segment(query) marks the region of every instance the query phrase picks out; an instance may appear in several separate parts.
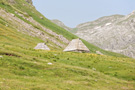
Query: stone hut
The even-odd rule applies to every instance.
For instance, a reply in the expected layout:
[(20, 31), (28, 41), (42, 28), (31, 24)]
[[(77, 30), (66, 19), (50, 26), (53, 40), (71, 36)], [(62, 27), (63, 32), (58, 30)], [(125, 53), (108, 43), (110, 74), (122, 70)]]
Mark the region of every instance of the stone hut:
[(50, 50), (48, 46), (44, 43), (38, 43), (36, 47), (33, 49), (37, 49), (46, 50)]
[(90, 52), (90, 51), (80, 39), (73, 39), (69, 44), (63, 51), (68, 52), (66, 51), (77, 52)]

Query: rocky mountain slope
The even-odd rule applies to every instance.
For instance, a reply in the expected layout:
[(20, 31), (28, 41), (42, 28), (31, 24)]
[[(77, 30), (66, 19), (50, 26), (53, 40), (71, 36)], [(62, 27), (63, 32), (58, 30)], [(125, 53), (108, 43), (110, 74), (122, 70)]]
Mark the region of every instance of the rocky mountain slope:
[(98, 19), (94, 21), (81, 24), (76, 27), (77, 31), (75, 33), (76, 35), (101, 48), (107, 50), (123, 54), (127, 56), (135, 58), (135, 11), (130, 14), (125, 16), (121, 15), (116, 15), (103, 17)]

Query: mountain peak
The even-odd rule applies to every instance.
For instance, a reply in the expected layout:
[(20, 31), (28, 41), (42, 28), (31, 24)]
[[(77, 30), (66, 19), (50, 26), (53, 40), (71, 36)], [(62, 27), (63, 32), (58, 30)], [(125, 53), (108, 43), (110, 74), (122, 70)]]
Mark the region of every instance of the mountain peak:
[(128, 15), (132, 16), (130, 15), (135, 15), (135, 10), (133, 11)]
[(134, 10), (131, 12), (135, 14), (135, 10)]
[(68, 27), (61, 21), (56, 19), (54, 19), (50, 21), (52, 21), (52, 22), (65, 29), (69, 31), (70, 30), (72, 29)]

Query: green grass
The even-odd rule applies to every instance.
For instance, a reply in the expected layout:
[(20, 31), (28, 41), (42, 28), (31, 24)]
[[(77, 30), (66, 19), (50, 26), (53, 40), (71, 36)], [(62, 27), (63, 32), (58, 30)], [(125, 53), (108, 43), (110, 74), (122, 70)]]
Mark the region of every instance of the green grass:
[[(89, 90), (89, 89), (93, 90), (97, 89), (106, 90), (124, 90), (124, 88), (131, 89), (135, 89), (134, 84), (135, 86), (135, 75), (134, 77), (135, 71), (135, 61), (131, 59), (123, 58), (119, 58), (107, 56), (103, 56), (94, 54), (80, 53), (62, 52), (54, 51), (30, 50), (20, 49), (20, 52), (19, 52), (4, 50), (6, 52), (0, 52), (0, 56), (1, 55), (4, 57), (0, 59), (0, 87), (2, 90), (13, 89), (17, 89), (15, 90), (22, 89), (24, 90), (29, 89), (39, 90), (50, 89), (60, 90), (59, 89), (65, 90), (69, 89), (70, 90)], [(12, 56), (5, 55), (3, 54), (7, 52), (11, 54)], [(49, 65), (46, 63), (50, 62), (54, 65)]]
[[(52, 51), (35, 50), (33, 49), (36, 45), (36, 44), (40, 42), (44, 42), (39, 38), (26, 35), (14, 29), (9, 25), (7, 28), (5, 25), (10, 23), (6, 21), (2, 18), (0, 18), (0, 56), (4, 56), (0, 58), (0, 90), (134, 90), (135, 88), (135, 60), (130, 58), (128, 58), (122, 55), (110, 52), (105, 51), (83, 40), (82, 40), (91, 51), (91, 53), (80, 53), (66, 52), (62, 52), (63, 48), (57, 49), (53, 46), (56, 46), (51, 42), (47, 43), (53, 45), (48, 47), (50, 47)], [(21, 12), (24, 12), (24, 9), (28, 9), (25, 11), (34, 18), (37, 21), (46, 27), (51, 29), (57, 33), (61, 34), (66, 37), (70, 40), (73, 38), (77, 38), (77, 37), (68, 32), (54, 24), (50, 23), (50, 21), (44, 17), (43, 21), (42, 19), (38, 20), (41, 15), (40, 13), (35, 10), (36, 9), (31, 8), (33, 12), (34, 10), (35, 15), (31, 15), (31, 11), (27, 8), (29, 7), (21, 8), (22, 1), (26, 4), (23, 0), (16, 0), (16, 2), (20, 2), (19, 3), (13, 7)], [(8, 11), (6, 12), (14, 12), (14, 10), (12, 6), (8, 5), (7, 6), (0, 4), (0, 8), (4, 8)], [(102, 55), (92, 54), (96, 52), (94, 51), (100, 51), (106, 55)], [(53, 65), (48, 65), (49, 62), (53, 63), (51, 64)]]
[[(0, 56), (3, 56), (3, 58), (0, 58), (0, 89), (3, 90), (16, 90), (20, 89), (25, 90), (29, 89), (32, 90), (61, 90), (59, 89), (66, 90), (94, 90), (98, 89), (105, 90), (114, 90), (135, 89), (135, 60), (130, 58), (113, 57), (113, 56), (100, 55), (89, 53), (74, 53), (70, 52), (52, 51), (34, 50), (33, 47), (35, 47), (37, 43), (42, 41), (40, 39), (31, 37), (20, 33), (8, 27), (4, 27), (1, 23), (0, 26), (0, 38), (1, 38), (0, 43)], [(53, 65), (47, 65), (50, 61)]]

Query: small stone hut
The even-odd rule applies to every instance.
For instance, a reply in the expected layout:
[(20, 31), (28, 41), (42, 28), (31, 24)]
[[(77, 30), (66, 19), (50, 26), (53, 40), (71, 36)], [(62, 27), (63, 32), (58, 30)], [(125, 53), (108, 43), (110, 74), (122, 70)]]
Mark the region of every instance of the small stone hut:
[(50, 50), (48, 46), (44, 43), (38, 43), (36, 47), (33, 49), (37, 49), (46, 50)]
[(80, 39), (73, 39), (69, 44), (63, 51), (68, 52), (68, 51), (75, 52), (90, 52), (90, 51)]

